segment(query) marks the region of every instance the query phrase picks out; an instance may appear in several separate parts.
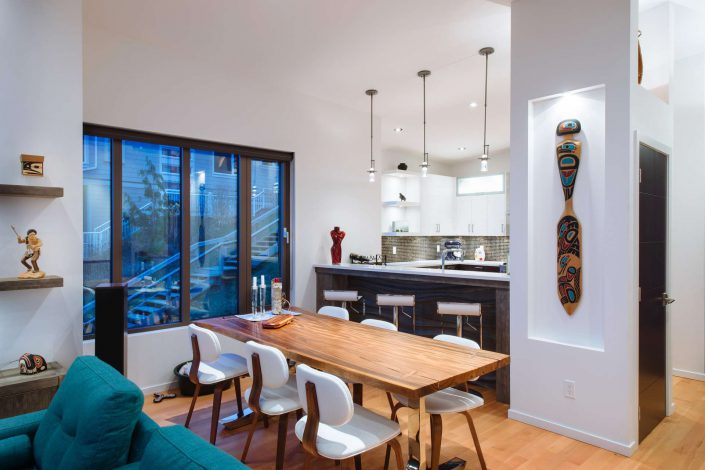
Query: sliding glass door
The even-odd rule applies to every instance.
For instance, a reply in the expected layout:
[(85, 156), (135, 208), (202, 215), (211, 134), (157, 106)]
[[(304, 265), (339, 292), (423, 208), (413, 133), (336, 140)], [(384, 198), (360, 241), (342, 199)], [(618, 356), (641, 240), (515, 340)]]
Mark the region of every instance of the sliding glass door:
[(94, 288), (100, 282), (123, 282), (128, 286), (128, 325), (131, 330), (140, 330), (183, 325), (193, 320), (237, 314), (247, 309), (252, 276), (265, 276), (268, 286), (274, 276), (283, 278), (286, 292), (289, 287), (289, 249), (287, 228), (289, 219), (289, 167), (292, 154), (97, 126), (85, 125), (84, 130), (84, 299), (84, 336), (94, 335), (95, 304)]

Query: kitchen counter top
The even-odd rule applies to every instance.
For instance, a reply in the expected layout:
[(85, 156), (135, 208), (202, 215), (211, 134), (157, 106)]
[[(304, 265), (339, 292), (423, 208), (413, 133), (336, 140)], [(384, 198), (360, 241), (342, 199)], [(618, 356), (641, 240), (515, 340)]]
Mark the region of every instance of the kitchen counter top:
[[(338, 265), (326, 264), (317, 264), (314, 266), (317, 270), (322, 269), (330, 269), (343, 272), (354, 272), (396, 274), (415, 276), (425, 276), (434, 278), (480, 280), (499, 282), (510, 282), (510, 275), (505, 273), (475, 271), (443, 270), (431, 266), (440, 266), (440, 260), (423, 260), (422, 261), (391, 263), (385, 265), (374, 265), (343, 263)], [(487, 261), (481, 262), (467, 260), (469, 261), (447, 261), (446, 266), (461, 264), (493, 266), (493, 267), (500, 266), (504, 263), (499, 262)]]

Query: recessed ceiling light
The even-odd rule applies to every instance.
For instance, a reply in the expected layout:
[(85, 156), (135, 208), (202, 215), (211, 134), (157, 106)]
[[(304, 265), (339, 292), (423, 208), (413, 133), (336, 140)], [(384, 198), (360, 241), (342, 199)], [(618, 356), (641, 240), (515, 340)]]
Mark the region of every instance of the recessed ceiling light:
[(458, 147), (459, 152), (460, 151), (464, 151), (468, 149), (467, 148), (463, 146), (462, 146)]
[(468, 107), (475, 108), (478, 106), (477, 102), (472, 102), (468, 105), (470, 106)]
[(399, 133), (401, 133), (403, 130), (403, 128), (399, 127), (395, 128), (394, 127), (394, 132)]

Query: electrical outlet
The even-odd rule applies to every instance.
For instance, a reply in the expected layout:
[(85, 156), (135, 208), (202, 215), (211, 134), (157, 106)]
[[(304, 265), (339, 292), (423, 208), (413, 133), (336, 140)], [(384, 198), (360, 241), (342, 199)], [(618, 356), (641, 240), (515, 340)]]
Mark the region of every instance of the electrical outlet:
[(440, 245), (436, 245), (436, 249), (437, 253), (440, 253)]
[(395, 255), (397, 254), (397, 248), (396, 246), (392, 246), (392, 254)]
[(566, 398), (575, 399), (575, 381), (571, 380), (564, 380), (563, 385), (563, 391), (564, 395)]

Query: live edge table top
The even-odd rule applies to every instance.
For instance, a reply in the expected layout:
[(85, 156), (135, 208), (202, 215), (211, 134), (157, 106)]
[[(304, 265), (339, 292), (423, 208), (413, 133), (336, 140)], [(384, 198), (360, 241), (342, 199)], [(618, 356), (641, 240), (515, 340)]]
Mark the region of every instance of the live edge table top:
[(195, 324), (242, 342), (251, 340), (277, 348), (290, 359), (336, 375), (348, 382), (367, 384), (412, 398), (419, 398), (509, 365), (510, 357), (504, 354), (482, 350), (475, 350), (423, 337), (383, 329), (308, 312), (297, 308), (293, 310), (303, 313), (290, 324), (280, 329), (264, 329), (260, 322), (252, 322), (233, 317), (228, 317), (197, 321)]

